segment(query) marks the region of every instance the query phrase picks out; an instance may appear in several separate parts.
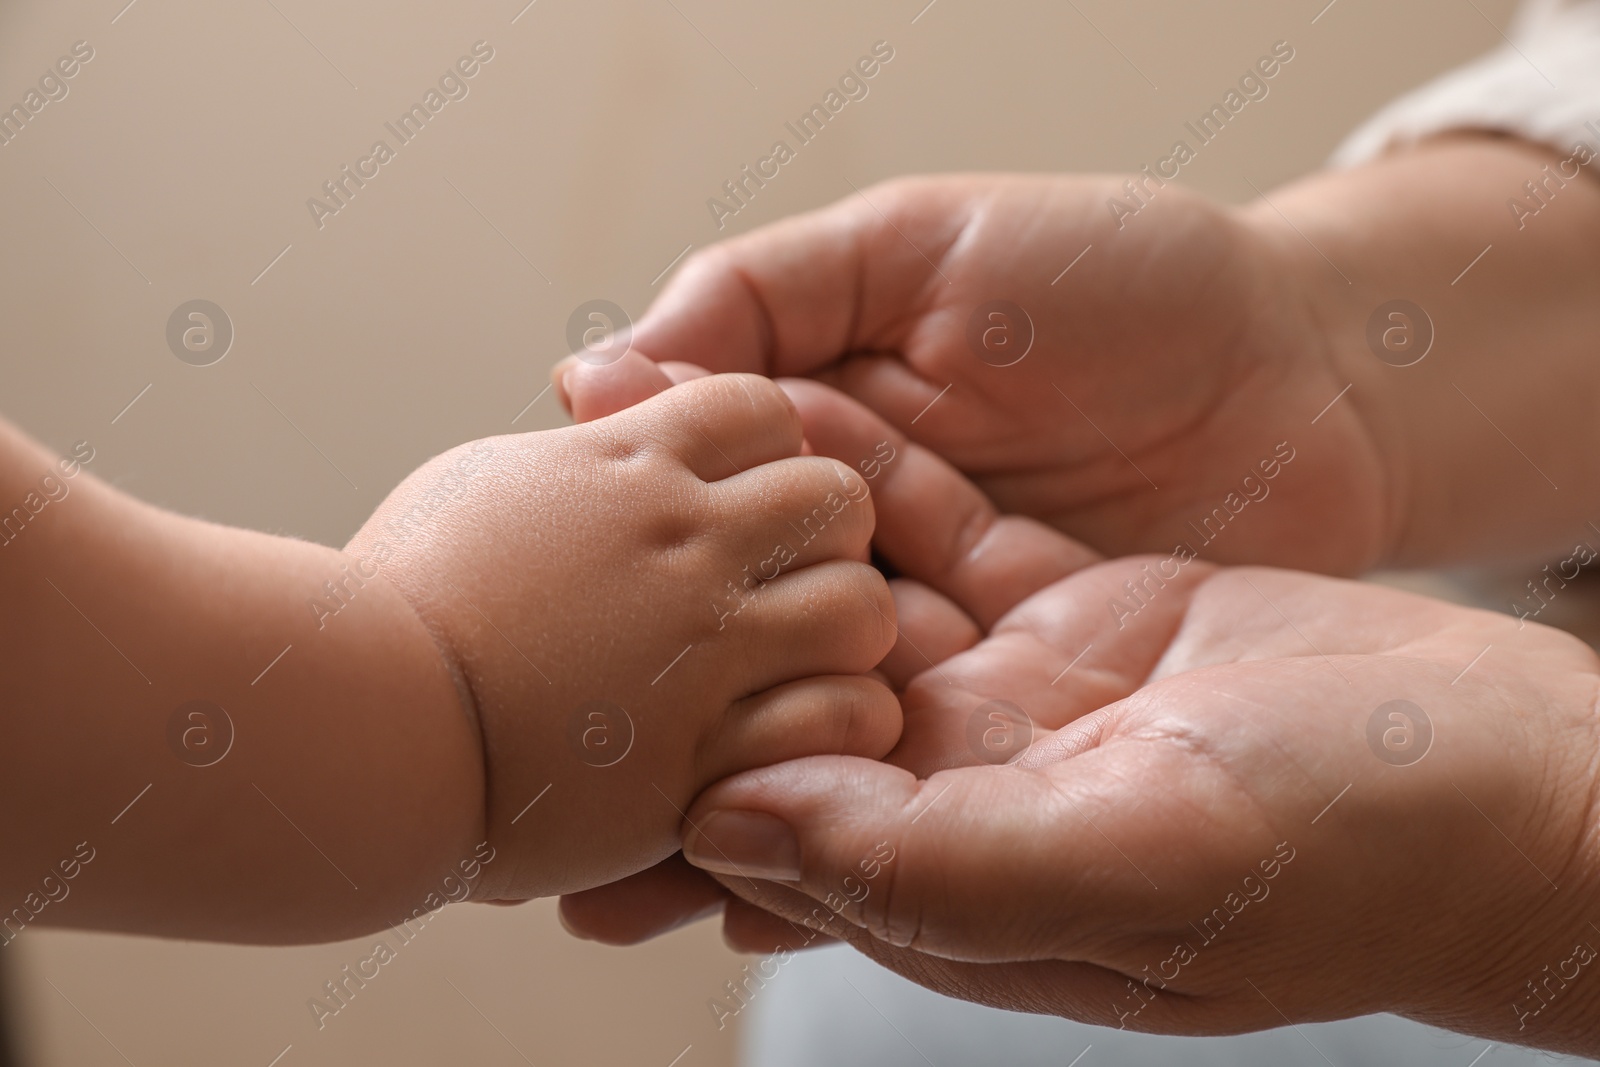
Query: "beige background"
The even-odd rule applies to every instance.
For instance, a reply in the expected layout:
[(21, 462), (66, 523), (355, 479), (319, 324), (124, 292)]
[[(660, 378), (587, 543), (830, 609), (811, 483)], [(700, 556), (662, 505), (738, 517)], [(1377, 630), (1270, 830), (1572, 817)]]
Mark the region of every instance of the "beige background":
[[(638, 314), (674, 256), (719, 237), (704, 203), (742, 164), (754, 162), (878, 38), (890, 41), (897, 56), (833, 125), (729, 224), (729, 234), (835, 199), (880, 178), (912, 171), (1122, 169), (1153, 161), (1277, 39), (1290, 40), (1298, 57), (1181, 179), (1231, 201), (1317, 165), (1345, 131), (1388, 97), (1495, 43), (1512, 0), (1338, 0), (1314, 22), (1325, 0), (995, 2), (738, 4), (730, 0), (424, 2), (420, 0), (135, 0), (4, 0), (0, 5), (0, 101), (9, 104), (79, 38), (98, 55), (0, 158), (0, 411), (59, 450), (84, 437), (98, 448), (95, 471), (145, 499), (215, 519), (339, 544), (402, 475), (429, 455), (465, 439), (503, 432), (543, 387), (575, 305), (602, 295)], [(267, 1064), (287, 1046), (283, 1066), (360, 1063), (667, 1064), (690, 1044), (681, 1067), (732, 1063), (734, 1037), (713, 1030), (705, 1003), (739, 967), (708, 924), (637, 951), (605, 950), (565, 938), (546, 902), (515, 910), (451, 908), (319, 1034), (305, 1000), (367, 944), (266, 951), (31, 930), (9, 950), (33, 1064)], [(471, 86), (319, 233), (304, 204), (480, 38), (497, 52)], [(232, 352), (211, 368), (188, 367), (166, 349), (164, 323), (177, 304), (201, 296), (224, 307), (238, 331)], [(530, 431), (563, 421), (548, 394), (515, 423)]]

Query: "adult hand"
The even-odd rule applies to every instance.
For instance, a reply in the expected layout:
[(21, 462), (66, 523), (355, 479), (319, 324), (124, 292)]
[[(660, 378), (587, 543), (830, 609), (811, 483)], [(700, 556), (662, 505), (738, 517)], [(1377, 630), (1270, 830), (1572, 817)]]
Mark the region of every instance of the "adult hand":
[[(787, 382), (815, 450), (853, 464), (889, 446), (896, 457), (873, 483), (880, 552), (912, 579), (894, 582), (902, 637), (884, 665), (905, 706), (906, 732), (885, 763), (822, 756), (746, 773), (711, 788), (687, 814), (686, 853), (747, 903), (728, 907), (724, 926), (737, 948), (784, 952), (812, 941), (816, 924), (902, 974), (950, 996), (1160, 1032), (1221, 1033), (1388, 1009), (1451, 1028), (1558, 1049), (1594, 1051), (1593, 1000), (1577, 980), (1600, 940), (1583, 909), (1596, 881), (1592, 807), (1600, 668), (1588, 648), (1559, 632), (1378, 588), (1265, 569), (1223, 569), (1171, 555), (1104, 562), (1027, 519), (1000, 518), (958, 474), (850, 401), (816, 384)], [(678, 858), (640, 877), (563, 901), (568, 924), (602, 940), (633, 941), (719, 907), (717, 896)], [(629, 364), (597, 390), (642, 391), (652, 372)], [(579, 372), (575, 411), (595, 401), (597, 375)], [(1011, 765), (991, 765), (1027, 738), (1033, 742)]]
[[(1222, 1033), (1385, 1010), (1487, 1037), (1591, 1054), (1600, 1049), (1594, 982), (1581, 977), (1600, 943), (1591, 905), (1597, 882), (1594, 802), (1600, 665), (1589, 649), (1563, 633), (1380, 588), (1268, 569), (1220, 567), (1156, 556), (1074, 567), (1059, 544), (1056, 565), (1070, 572), (989, 621), (1001, 593), (963, 579), (973, 527), (962, 480), (936, 463), (905, 463), (873, 487), (889, 540), (916, 529), (921, 544), (956, 546), (944, 571), (921, 572), (914, 553), (895, 560), (941, 600), (949, 637), (963, 614), (989, 636), (917, 675), (905, 688), (906, 732), (890, 763), (819, 756), (741, 774), (708, 789), (688, 812), (684, 853), (740, 896), (795, 923), (820, 923), (884, 965), (949, 996), (1162, 1033)], [(848, 462), (888, 431), (847, 401), (818, 392), (800, 400), (811, 444)], [(1032, 743), (1013, 763), (992, 766), (985, 740), (1031, 721)], [(1041, 538), (1007, 546), (1012, 555), (1050, 551)], [(1028, 715), (1008, 718), (1001, 699)]]
[[(718, 370), (814, 376), (863, 401), (901, 431), (966, 471), (1003, 511), (1038, 517), (1104, 551), (1167, 551), (1185, 539), (1214, 559), (1287, 563), (1340, 572), (1360, 571), (1384, 555), (1397, 518), (1386, 495), (1391, 477), (1356, 404), (1340, 404), (1309, 425), (1352, 378), (1313, 316), (1307, 281), (1286, 244), (1251, 217), (1172, 186), (1120, 229), (1105, 207), (1109, 197), (1128, 198), (1119, 178), (968, 176), (902, 179), (707, 249), (688, 260), (633, 334), (635, 349), (658, 361), (691, 361)], [(1282, 478), (1268, 480), (1286, 456), (1297, 456)]]
[(1600, 257), (1590, 236), (1600, 224), (1600, 183), (1578, 179), (1564, 192), (1559, 225), (1521, 224), (1506, 211), (1507, 196), (1561, 164), (1550, 151), (1506, 138), (1462, 136), (1417, 146), (1356, 169), (1312, 174), (1240, 208), (1225, 207), (1150, 177), (958, 176), (896, 180), (704, 250), (689, 259), (633, 333), (635, 348), (653, 359), (830, 381), (969, 474), (1005, 511), (1036, 516), (1106, 553), (1168, 552), (1184, 541), (1207, 559), (1356, 574), (1378, 563), (1410, 565), (1570, 553), (1600, 489), (1600, 421), (1593, 418), (1600, 382), (1592, 339), (1600, 328)]

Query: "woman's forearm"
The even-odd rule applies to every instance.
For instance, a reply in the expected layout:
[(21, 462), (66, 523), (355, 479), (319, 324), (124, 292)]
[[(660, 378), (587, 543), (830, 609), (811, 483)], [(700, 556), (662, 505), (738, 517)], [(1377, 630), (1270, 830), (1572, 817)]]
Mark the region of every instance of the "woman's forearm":
[[(1394, 467), (1396, 527), (1390, 532), (1391, 564), (1422, 565), (1569, 552), (1580, 538), (1600, 546), (1600, 533), (1590, 527), (1600, 500), (1600, 178), (1587, 151), (1558, 153), (1510, 139), (1464, 134), (1404, 150), (1356, 170), (1321, 173), (1282, 188), (1245, 210), (1297, 263), (1315, 311), (1353, 386), (1340, 402), (1360, 408)], [(1390, 303), (1404, 300), (1423, 310), (1420, 314)]]
[(0, 946), (38, 925), (59, 925), (245, 941), (290, 942), (351, 936), (405, 919), (452, 875), (459, 881), (482, 838), (483, 771), (478, 739), (436, 645), (399, 594), (363, 564), (331, 548), (184, 519), (140, 504), (43, 451), (7, 425), (0, 424), (0, 515), (10, 520), (0, 544), (5, 742), (0, 751), (8, 819), (0, 884)]

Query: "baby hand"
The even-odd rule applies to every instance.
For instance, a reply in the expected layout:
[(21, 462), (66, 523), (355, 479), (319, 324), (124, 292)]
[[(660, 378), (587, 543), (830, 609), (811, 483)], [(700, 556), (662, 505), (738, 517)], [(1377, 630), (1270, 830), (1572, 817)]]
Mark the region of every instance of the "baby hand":
[(416, 471), (386, 500), (349, 546), (364, 573), (380, 572), (398, 587), (438, 642), (481, 734), (486, 770), (485, 827), (499, 858), (484, 868), (478, 899), (518, 899), (596, 886), (648, 867), (677, 851), (684, 809), (706, 785), (739, 771), (816, 753), (881, 757), (895, 744), (901, 727), (897, 702), (888, 687), (866, 676), (895, 642), (894, 610), (886, 583), (864, 560), (875, 516), (865, 480), (839, 461), (800, 456), (802, 437), (797, 411), (775, 384), (754, 375), (720, 375), (684, 384), (609, 418), (561, 430), (485, 440), (447, 452)]

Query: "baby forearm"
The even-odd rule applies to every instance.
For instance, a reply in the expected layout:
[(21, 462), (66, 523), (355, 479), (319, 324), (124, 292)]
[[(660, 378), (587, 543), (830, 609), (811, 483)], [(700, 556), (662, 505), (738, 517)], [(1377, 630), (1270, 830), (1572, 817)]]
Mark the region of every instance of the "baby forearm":
[(259, 942), (330, 940), (397, 923), (473, 859), (481, 835), (483, 776), (479, 742), (438, 649), (399, 594), (379, 577), (363, 579), (351, 557), (325, 547), (188, 520), (140, 505), (79, 470), (69, 479), (53, 457), (0, 423), (0, 504), (21, 508), (0, 548), (6, 741), (0, 752), (7, 809), (32, 814), (7, 821), (0, 903), (0, 945), (38, 924)]
[[(1534, 555), (1571, 548), (1578, 538), (1600, 538), (1587, 524), (1600, 493), (1600, 248), (1600, 180), (1579, 156), (1488, 136), (1461, 136), (1405, 150), (1354, 171), (1322, 173), (1275, 192), (1246, 211), (1297, 262), (1322, 326), (1354, 388), (1340, 401), (1360, 407), (1393, 465), (1396, 522), (1390, 538), (1392, 564), (1427, 564)], [(1401, 319), (1377, 313), (1397, 299), (1419, 306), (1426, 318), (1400, 307)]]

